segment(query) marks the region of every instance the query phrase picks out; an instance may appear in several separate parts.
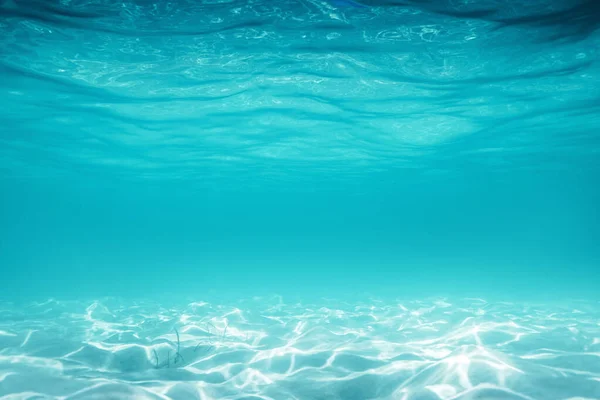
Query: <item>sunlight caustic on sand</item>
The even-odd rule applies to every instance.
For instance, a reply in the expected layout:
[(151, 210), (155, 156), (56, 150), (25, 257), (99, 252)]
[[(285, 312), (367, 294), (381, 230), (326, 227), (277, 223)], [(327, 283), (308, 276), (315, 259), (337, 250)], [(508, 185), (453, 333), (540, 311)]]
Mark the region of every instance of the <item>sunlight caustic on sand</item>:
[(429, 399), (434, 400), (494, 398), (511, 399), (600, 399), (600, 343), (599, 304), (581, 301), (557, 306), (445, 299), (407, 302), (350, 303), (329, 301), (311, 304), (285, 303), (259, 298), (229, 306), (200, 303), (168, 307), (150, 302), (130, 302), (108, 299), (87, 304), (55, 301), (19, 306), (2, 303), (0, 329), (0, 395), (4, 398), (36, 396), (70, 399), (87, 398), (111, 398), (234, 399)]

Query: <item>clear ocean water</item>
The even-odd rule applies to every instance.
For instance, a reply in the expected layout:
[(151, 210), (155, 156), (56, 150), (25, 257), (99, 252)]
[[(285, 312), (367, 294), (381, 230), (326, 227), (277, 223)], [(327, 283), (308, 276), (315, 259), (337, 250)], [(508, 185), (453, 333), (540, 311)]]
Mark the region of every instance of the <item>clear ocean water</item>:
[(593, 0), (279, 0), (0, 0), (0, 399), (451, 400), (600, 400), (600, 2)]

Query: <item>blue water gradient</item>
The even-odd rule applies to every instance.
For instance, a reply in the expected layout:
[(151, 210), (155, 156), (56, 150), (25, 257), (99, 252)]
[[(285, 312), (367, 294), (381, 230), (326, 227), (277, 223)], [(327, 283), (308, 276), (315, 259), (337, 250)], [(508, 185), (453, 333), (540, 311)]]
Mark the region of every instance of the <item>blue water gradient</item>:
[(600, 14), (598, 0), (176, 0), (0, 0), (0, 399), (437, 400), (461, 399), (600, 400)]
[(402, 2), (298, 0), (290, 1), (27, 1), (3, 0), (0, 7), (0, 122), (0, 262), (5, 287), (1, 296), (44, 299), (51, 296), (153, 295), (166, 289), (172, 294), (202, 292), (323, 294), (365, 292), (425, 295), (475, 295), (509, 297), (595, 296), (599, 288), (600, 240), (598, 172), (600, 129), (599, 7), (596, 2), (518, 1), (452, 2), (406, 1)]

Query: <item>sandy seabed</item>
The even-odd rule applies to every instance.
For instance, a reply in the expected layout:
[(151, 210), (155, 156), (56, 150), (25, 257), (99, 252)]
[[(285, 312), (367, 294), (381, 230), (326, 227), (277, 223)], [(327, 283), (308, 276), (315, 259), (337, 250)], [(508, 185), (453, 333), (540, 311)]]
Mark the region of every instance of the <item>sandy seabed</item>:
[(154, 302), (107, 299), (90, 302), (63, 302), (54, 300), (18, 306), (7, 302), (0, 303), (0, 399), (341, 399), (354, 400), (379, 399), (418, 400), (479, 399), (491, 400), (530, 399), (544, 400), (561, 399), (569, 400), (600, 399), (600, 302), (572, 301), (568, 303), (536, 304), (490, 302), (480, 299), (440, 299), (417, 301), (372, 301), (351, 303), (324, 299), (309, 303), (286, 303), (279, 297), (253, 299), (230, 305), (195, 302), (179, 306), (167, 306)]

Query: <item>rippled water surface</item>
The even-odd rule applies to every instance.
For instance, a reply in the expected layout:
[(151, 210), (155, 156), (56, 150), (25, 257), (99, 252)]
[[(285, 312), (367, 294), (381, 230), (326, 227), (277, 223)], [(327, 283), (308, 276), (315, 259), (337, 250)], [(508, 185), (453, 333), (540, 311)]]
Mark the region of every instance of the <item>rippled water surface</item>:
[(313, 172), (357, 175), (394, 168), (418, 168), (443, 173), (462, 163), (482, 164), (488, 167), (567, 168), (572, 158), (585, 165), (597, 156), (596, 147), (588, 147), (598, 125), (598, 34), (598, 5), (592, 0), (579, 3), (542, 0), (529, 1), (456, 1), (356, 2), (344, 0), (242, 1), (29, 1), (3, 0), (1, 26), (2, 110), (0, 116), (6, 129), (1, 145), (3, 175), (52, 176), (76, 173), (116, 175), (139, 178), (203, 179), (223, 185), (218, 177), (231, 175), (237, 185), (249, 177), (263, 181), (299, 179)]
[(600, 2), (596, 0), (246, 0), (0, 0), (0, 399), (216, 399), (579, 400), (600, 400), (600, 32)]

